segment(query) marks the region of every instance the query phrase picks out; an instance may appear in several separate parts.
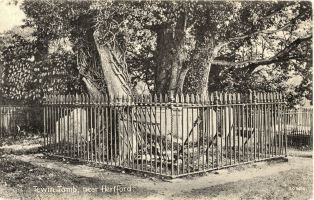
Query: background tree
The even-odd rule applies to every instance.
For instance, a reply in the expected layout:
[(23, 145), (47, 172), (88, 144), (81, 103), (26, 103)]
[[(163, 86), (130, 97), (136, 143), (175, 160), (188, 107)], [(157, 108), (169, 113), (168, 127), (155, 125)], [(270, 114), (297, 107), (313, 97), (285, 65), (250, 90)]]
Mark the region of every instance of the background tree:
[(11, 100), (26, 103), (38, 102), (44, 94), (53, 92), (73, 94), (84, 90), (84, 86), (81, 82), (78, 71), (76, 67), (76, 59), (73, 54), (64, 50), (56, 48), (54, 51), (46, 55), (44, 59), (35, 59), (40, 53), (37, 47), (35, 38), (30, 33), (33, 31), (22, 31), (18, 28), (15, 29), (4, 34), (0, 39), (3, 44), (1, 54), (2, 58), (1, 60), (3, 67), (1, 89), (2, 95), (7, 101)]

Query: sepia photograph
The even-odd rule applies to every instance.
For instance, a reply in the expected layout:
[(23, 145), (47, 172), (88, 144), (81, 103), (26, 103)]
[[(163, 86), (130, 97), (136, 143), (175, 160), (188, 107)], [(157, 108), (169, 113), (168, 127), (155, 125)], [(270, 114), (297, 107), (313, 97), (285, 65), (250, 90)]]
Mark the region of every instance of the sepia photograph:
[(304, 1), (184, 0), (0, 0), (0, 200), (57, 200), (146, 199), (273, 200), (314, 200), (313, 189), (313, 1)]

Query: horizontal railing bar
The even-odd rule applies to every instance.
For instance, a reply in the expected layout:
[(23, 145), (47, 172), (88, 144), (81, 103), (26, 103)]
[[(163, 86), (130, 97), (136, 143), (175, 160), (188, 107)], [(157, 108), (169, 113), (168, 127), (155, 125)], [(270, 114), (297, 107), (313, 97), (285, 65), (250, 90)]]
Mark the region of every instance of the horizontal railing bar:
[(172, 176), (172, 178), (177, 178), (186, 176), (190, 175), (201, 174), (199, 173), (204, 173), (221, 169), (223, 169), (238, 166), (254, 163), (259, 162), (271, 160), (276, 159), (287, 159), (286, 156), (276, 156), (272, 157), (263, 159), (254, 160), (250, 161), (242, 162), (236, 164), (220, 166), (221, 167), (209, 168), (211, 169), (202, 170), (194, 172), (186, 173), (178, 175)]
[(59, 103), (47, 102), (43, 105), (66, 106), (109, 106), (113, 105), (117, 107), (133, 107), (138, 106), (142, 107), (161, 106), (170, 106), (173, 108), (189, 108), (214, 107), (218, 107), (239, 106), (243, 106), (264, 105), (278, 105), (285, 104), (285, 102), (271, 102), (255, 103), (251, 102), (243, 103), (227, 103), (221, 104), (195, 103), (191, 103), (173, 102), (169, 102), (163, 103), (159, 102), (145, 103), (135, 103), (131, 104), (118, 102), (104, 102), (96, 103), (98, 102), (82, 103), (77, 103), (73, 102), (69, 103)]

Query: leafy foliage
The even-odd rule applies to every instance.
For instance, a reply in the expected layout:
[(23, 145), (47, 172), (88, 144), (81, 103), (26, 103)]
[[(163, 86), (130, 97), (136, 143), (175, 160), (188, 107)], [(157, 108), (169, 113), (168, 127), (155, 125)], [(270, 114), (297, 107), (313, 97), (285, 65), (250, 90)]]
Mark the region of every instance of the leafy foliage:
[[(206, 87), (211, 91), (221, 90), (242, 92), (248, 89), (262, 91), (285, 91), (290, 97), (290, 101), (296, 103), (298, 98), (304, 96), (311, 99), (312, 90), (311, 85), (311, 72), (307, 66), (312, 62), (312, 53), (311, 49), (312, 39), (312, 6), (310, 2), (196, 2), (188, 1), (184, 2), (168, 1), (139, 2), (133, 1), (124, 2), (118, 1), (45, 1), (25, 0), (22, 7), (27, 16), (25, 27), (33, 27), (35, 40), (31, 45), (35, 62), (29, 62), (30, 57), (21, 53), (27, 66), (48, 66), (50, 72), (53, 65), (60, 66), (53, 74), (48, 74), (44, 67), (38, 67), (46, 77), (52, 77), (46, 79), (51, 84), (59, 78), (73, 81), (73, 85), (69, 87), (63, 86), (56, 90), (65, 92), (81, 90), (81, 86), (71, 90), (77, 82), (80, 86), (80, 75), (86, 74), (101, 85), (105, 85), (100, 67), (99, 54), (95, 47), (95, 39), (93, 34), (97, 31), (101, 34), (98, 39), (102, 44), (110, 46), (118, 46), (123, 53), (121, 60), (126, 61), (133, 85), (145, 81), (151, 91), (157, 90), (160, 74), (165, 72), (168, 84), (174, 79), (173, 74), (178, 74), (182, 71), (187, 70), (187, 74), (184, 80), (184, 92), (195, 93)], [(59, 55), (49, 55), (48, 51), (50, 42), (62, 39), (69, 39), (72, 51)], [(302, 77), (301, 83), (293, 88), (285, 83), (294, 75), (298, 75)], [(81, 69), (76, 66), (84, 57), (87, 68)], [(46, 82), (41, 92), (47, 92), (50, 88)], [(29, 77), (35, 78), (34, 73), (30, 73)], [(61, 77), (62, 71), (66, 71), (65, 76)], [(63, 64), (57, 65), (59, 58)], [(177, 65), (177, 73), (172, 72)], [(25, 50), (28, 45), (21, 44)], [(77, 78), (68, 78), (72, 74)], [(206, 72), (209, 68), (210, 72), (208, 76)]]
[(44, 94), (55, 93), (70, 93), (81, 92), (84, 88), (79, 78), (77, 70), (75, 66), (75, 58), (70, 52), (56, 52), (46, 56), (45, 60), (36, 61), (34, 56), (38, 53), (38, 49), (36, 46), (36, 41), (30, 41), (18, 35), (13, 35), (12, 40), (3, 50), (2, 54), (3, 58), (2, 60), (4, 69), (3, 72), (3, 78), (2, 89), (3, 97), (9, 100), (16, 100), (27, 103), (31, 102), (38, 101), (42, 98)]

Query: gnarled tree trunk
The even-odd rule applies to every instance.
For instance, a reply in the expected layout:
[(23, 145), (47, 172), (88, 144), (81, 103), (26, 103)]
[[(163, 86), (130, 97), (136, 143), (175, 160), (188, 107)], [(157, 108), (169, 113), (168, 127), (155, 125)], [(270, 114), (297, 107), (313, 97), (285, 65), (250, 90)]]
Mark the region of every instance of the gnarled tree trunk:
[(174, 28), (167, 24), (157, 26), (153, 29), (157, 34), (156, 60), (158, 65), (155, 72), (155, 91), (158, 93), (171, 93), (175, 94), (178, 93), (182, 93), (183, 85), (187, 71), (187, 69), (183, 67), (183, 65), (187, 58), (187, 52), (185, 48), (186, 38), (186, 17), (184, 13), (182, 13), (179, 18)]
[(122, 54), (120, 50), (117, 46), (112, 47), (110, 44), (101, 44), (99, 41), (99, 32), (95, 30), (94, 35), (95, 42), (99, 55), (101, 68), (104, 75), (104, 80), (106, 84), (109, 95), (113, 96), (122, 96), (120, 95), (126, 96), (131, 95), (131, 91), (129, 77), (127, 69), (127, 64), (125, 63), (125, 59)]
[[(223, 44), (221, 43), (216, 45), (212, 45), (208, 47), (206, 52), (204, 52), (205, 54), (205, 59), (203, 63), (204, 63), (203, 70), (202, 69), (199, 73), (199, 85), (197, 88), (197, 92), (198, 94), (207, 95), (209, 90), (208, 89), (208, 83), (209, 75), (211, 71), (212, 63), (214, 60), (218, 55), (219, 51), (221, 48)], [(213, 41), (213, 39), (211, 40)], [(215, 42), (211, 42), (213, 43)]]

